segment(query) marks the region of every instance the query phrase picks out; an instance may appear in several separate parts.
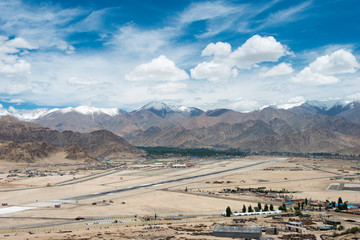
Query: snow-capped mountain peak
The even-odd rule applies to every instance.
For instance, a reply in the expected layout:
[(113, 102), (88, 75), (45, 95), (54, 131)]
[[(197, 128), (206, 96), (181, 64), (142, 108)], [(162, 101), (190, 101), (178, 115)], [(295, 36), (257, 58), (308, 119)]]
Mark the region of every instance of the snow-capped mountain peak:
[(100, 114), (101, 113), (111, 116), (114, 116), (119, 115), (119, 109), (115, 108), (99, 108), (88, 106), (79, 106), (74, 108), (72, 107), (65, 108), (58, 110), (62, 113), (76, 112), (82, 114), (87, 115), (91, 115), (96, 113)]
[(152, 110), (159, 111), (165, 110), (168, 112), (184, 112), (189, 111), (191, 110), (187, 107), (183, 106), (172, 106), (162, 102), (157, 101), (153, 101), (145, 105), (138, 110), (144, 110), (144, 109), (148, 110)]
[(0, 116), (4, 116), (9, 115), (23, 121), (32, 121), (53, 113), (61, 113), (63, 114), (72, 112), (76, 112), (84, 115), (105, 114), (113, 117), (120, 114), (120, 113), (119, 109), (115, 108), (100, 108), (84, 106), (63, 108), (62, 109), (58, 108), (49, 109), (45, 108), (40, 108), (31, 110), (21, 109), (16, 109), (12, 106), (7, 109), (3, 108), (0, 108)]
[(319, 101), (313, 100), (309, 101), (306, 101), (305, 104), (325, 111), (329, 111), (331, 109), (335, 107), (338, 108), (343, 108), (350, 104), (351, 102), (352, 101), (345, 100), (341, 99), (343, 100), (337, 100)]
[(198, 115), (199, 114), (204, 111), (193, 107), (179, 106), (175, 106), (169, 105), (165, 103), (157, 101), (155, 101), (147, 104), (140, 108), (138, 111), (144, 110), (148, 110), (161, 117), (164, 117), (166, 114), (171, 113), (188, 113), (192, 114), (194, 113)]

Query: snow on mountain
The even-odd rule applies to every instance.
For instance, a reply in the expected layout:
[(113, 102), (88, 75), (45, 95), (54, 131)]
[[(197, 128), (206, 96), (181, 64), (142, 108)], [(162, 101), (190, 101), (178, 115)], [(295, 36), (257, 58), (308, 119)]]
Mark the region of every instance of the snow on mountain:
[(4, 116), (9, 115), (23, 121), (32, 121), (53, 113), (65, 113), (76, 112), (85, 115), (101, 114), (102, 113), (113, 117), (114, 116), (119, 115), (120, 111), (116, 108), (100, 108), (84, 106), (63, 108), (62, 109), (58, 108), (49, 109), (45, 108), (40, 108), (31, 110), (21, 109), (16, 109), (12, 106), (7, 109), (3, 108), (0, 108), (0, 116)]
[(173, 106), (166, 104), (162, 102), (157, 101), (153, 101), (145, 105), (138, 110), (145, 110), (143, 109), (151, 110), (160, 111), (175, 112), (181, 113), (182, 112), (190, 112), (196, 108), (191, 108), (184, 106)]
[(35, 119), (37, 119), (50, 113), (58, 110), (57, 108), (53, 109), (50, 109), (42, 108), (30, 110), (22, 109), (15, 109), (15, 108), (11, 106), (7, 109), (4, 108), (0, 109), (0, 116), (4, 116), (9, 115), (14, 117), (20, 120), (25, 121), (31, 121)]
[(187, 113), (191, 115), (189, 116), (195, 116), (199, 115), (204, 112), (200, 109), (194, 107), (178, 106), (174, 106), (168, 105), (162, 102), (156, 101), (148, 103), (139, 109), (137, 110), (139, 111), (144, 110), (148, 110), (159, 116), (163, 118), (169, 113)]
[(309, 100), (304, 103), (310, 106), (315, 107), (319, 109), (324, 110), (326, 111), (331, 109), (332, 108), (337, 105), (338, 106), (343, 106), (343, 105), (342, 101), (337, 100), (319, 101), (313, 100)]
[(119, 109), (115, 108), (100, 108), (85, 106), (80, 106), (75, 108), (71, 107), (65, 108), (58, 110), (62, 113), (77, 112), (81, 114), (88, 115), (92, 115), (96, 113), (98, 114), (102, 113), (111, 116), (115, 116), (120, 114)]

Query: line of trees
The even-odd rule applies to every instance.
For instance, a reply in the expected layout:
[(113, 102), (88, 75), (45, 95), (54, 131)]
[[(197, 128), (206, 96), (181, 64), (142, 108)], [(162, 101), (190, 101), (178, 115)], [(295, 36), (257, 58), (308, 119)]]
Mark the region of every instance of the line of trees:
[[(242, 210), (243, 213), (249, 212), (253, 212), (270, 211), (274, 211), (274, 207), (271, 203), (270, 206), (267, 204), (266, 204), (262, 207), (261, 203), (259, 202), (257, 206), (253, 208), (250, 204), (247, 208), (244, 204)], [(232, 214), (231, 208), (228, 206), (226, 209), (226, 216), (230, 217)]]

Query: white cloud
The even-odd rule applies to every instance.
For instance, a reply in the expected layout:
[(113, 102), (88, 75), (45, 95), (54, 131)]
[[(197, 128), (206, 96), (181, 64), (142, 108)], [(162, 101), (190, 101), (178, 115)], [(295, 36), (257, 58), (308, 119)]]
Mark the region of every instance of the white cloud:
[(153, 81), (177, 81), (189, 79), (188, 74), (183, 70), (178, 68), (172, 60), (170, 60), (163, 55), (162, 55), (148, 63), (142, 64), (138, 66), (131, 72), (125, 75), (125, 79), (132, 81), (144, 81), (148, 80)]
[(325, 75), (318, 73), (312, 71), (310, 67), (306, 67), (294, 77), (290, 79), (294, 82), (299, 83), (307, 85), (315, 85), (313, 86), (320, 85), (325, 85), (338, 83), (340, 80), (337, 78), (333, 76), (329, 75)]
[(226, 16), (230, 14), (234, 13), (238, 11), (235, 7), (231, 6), (229, 6), (220, 1), (214, 1), (210, 2), (200, 2), (191, 4), (188, 9), (187, 9), (180, 15), (179, 20), (182, 23), (191, 23), (196, 21), (207, 20), (223, 16)]
[(274, 13), (269, 14), (263, 21), (264, 22), (255, 29), (259, 30), (269, 26), (280, 25), (278, 24), (290, 22), (295, 20), (299, 20), (302, 16), (298, 14), (302, 12), (305, 10), (311, 5), (312, 1), (310, 0), (311, 1), (304, 2), (298, 5), (290, 7), (290, 8), (278, 11)]
[(258, 109), (260, 106), (258, 102), (254, 100), (248, 99), (240, 99), (236, 100), (227, 105), (228, 108), (236, 110), (242, 112), (249, 112), (255, 110), (253, 109)]
[(207, 80), (215, 82), (220, 80), (227, 79), (234, 75), (237, 75), (237, 71), (232, 71), (232, 69), (228, 66), (224, 64), (218, 63), (217, 63), (213, 61), (209, 62), (204, 62), (199, 64), (194, 68), (190, 70), (192, 79), (207, 79)]
[(33, 87), (23, 83), (10, 83), (5, 86), (5, 90), (8, 94), (12, 95), (22, 93), (27, 91), (31, 91), (32, 88)]
[(344, 73), (353, 73), (359, 68), (359, 64), (353, 54), (343, 49), (341, 49), (336, 51), (329, 55), (326, 55), (318, 57), (315, 61), (310, 64), (309, 66), (313, 72), (315, 72), (328, 75)]
[(156, 54), (160, 50), (162, 50), (171, 44), (169, 42), (174, 35), (178, 34), (171, 28), (167, 28), (151, 30), (139, 29), (133, 25), (129, 24), (120, 28), (118, 32), (114, 35), (114, 39), (107, 43), (113, 46), (126, 53), (136, 53), (135, 58), (137, 54), (138, 55), (142, 56), (149, 53)]
[(306, 101), (304, 97), (300, 96), (298, 96), (296, 97), (291, 98), (285, 103), (279, 104), (277, 107), (280, 109), (288, 109), (298, 106), (302, 105), (305, 101)]
[(215, 43), (217, 44), (212, 43), (208, 44), (204, 50), (203, 50), (201, 55), (204, 56), (210, 56), (214, 55), (216, 57), (224, 57), (228, 56), (231, 52), (231, 45), (228, 43), (220, 42)]
[(334, 76), (334, 74), (353, 73), (359, 68), (359, 64), (353, 54), (343, 49), (340, 49), (330, 54), (318, 57), (317, 57), (315, 61), (311, 63), (300, 72), (296, 76), (291, 78), (291, 81), (308, 85), (325, 85), (339, 83), (340, 79)]
[(28, 50), (36, 49), (37, 47), (31, 44), (21, 37), (17, 38), (9, 39), (8, 37), (0, 35), (0, 73), (9, 74), (26, 73), (30, 73), (30, 69), (31, 65), (25, 60), (20, 58), (17, 54), (26, 55)]
[(75, 53), (75, 47), (62, 40), (59, 40), (56, 46), (59, 49), (63, 51), (68, 54), (72, 54)]
[(264, 62), (277, 62), (280, 57), (290, 54), (286, 46), (281, 44), (281, 43), (276, 41), (274, 37), (271, 36), (267, 37), (262, 37), (258, 35), (255, 35), (249, 39), (240, 47), (230, 54), (229, 60), (232, 64), (237, 66), (238, 68), (245, 69), (251, 68), (253, 64)]
[[(237, 68), (242, 69), (257, 68), (259, 63), (270, 61), (271, 62), (277, 62), (280, 57), (290, 54), (287, 47), (278, 42), (272, 37), (262, 37), (258, 35), (255, 35), (247, 40), (242, 46), (231, 52), (231, 44), (222, 42), (208, 44), (202, 52), (202, 56), (214, 56), (210, 62), (203, 62), (199, 64), (194, 68), (190, 70), (192, 79), (207, 79), (210, 81), (218, 81), (222, 79), (227, 79), (231, 77), (235, 77), (239, 74)], [(289, 71), (290, 66), (286, 65), (286, 66), (281, 65), (278, 69), (274, 69), (272, 74)]]
[(93, 79), (89, 79), (85, 77), (79, 76), (73, 76), (68, 78), (68, 82), (69, 84), (80, 85), (94, 85), (99, 83), (99, 81)]
[(174, 94), (179, 93), (187, 88), (187, 84), (179, 82), (166, 82), (168, 83), (163, 83), (153, 86), (149, 88), (150, 93), (155, 95), (159, 95)]
[[(20, 104), (25, 102), (26, 101), (20, 98), (13, 98), (11, 99), (1, 99), (1, 101), (8, 103), (15, 103), (19, 105)], [(3, 106), (0, 104), (1, 106), (0, 108)]]
[(15, 73), (30, 73), (30, 69), (31, 65), (27, 62), (25, 60), (19, 59), (14, 63), (12, 64), (8, 64), (3, 61), (0, 60), (0, 73), (12, 74)]
[(359, 101), (360, 99), (360, 92), (357, 92), (353, 93), (344, 97), (345, 100), (352, 101)]
[(265, 72), (258, 74), (262, 77), (271, 77), (285, 75), (291, 74), (294, 71), (291, 65), (292, 64), (286, 63), (280, 63), (280, 64), (273, 67)]

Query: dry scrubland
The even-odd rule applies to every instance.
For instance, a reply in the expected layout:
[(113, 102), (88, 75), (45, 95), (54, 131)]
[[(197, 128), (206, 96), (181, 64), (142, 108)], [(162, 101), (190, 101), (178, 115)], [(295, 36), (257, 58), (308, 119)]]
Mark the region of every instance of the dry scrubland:
[[(285, 158), (259, 156), (255, 157), (222, 160), (212, 159), (200, 159), (192, 160), (194, 166), (189, 168), (158, 168), (153, 165), (127, 165), (134, 168), (111, 170), (81, 170), (71, 174), (67, 172), (80, 166), (52, 166), (36, 164), (19, 164), (2, 163), (0, 169), (0, 202), (10, 205), (0, 207), (0, 229), (37, 227), (58, 224), (83, 224), (94, 221), (88, 218), (94, 219), (115, 216), (137, 216), (137, 221), (142, 221), (141, 217), (148, 216), (185, 216), (189, 214), (221, 214), (228, 205), (234, 210), (240, 211), (243, 205), (255, 207), (258, 202), (267, 203), (273, 203), (277, 207), (280, 203), (262, 199), (250, 194), (244, 195), (218, 193), (227, 188), (232, 188), (264, 187), (275, 190), (286, 189), (292, 191), (302, 191), (298, 193), (291, 193), (294, 197), (321, 200), (336, 201), (340, 195), (344, 201), (354, 202), (360, 199), (358, 192), (350, 191), (327, 191), (329, 184), (337, 182), (350, 182), (346, 179), (334, 180), (335, 175), (352, 175), (356, 178), (351, 183), (360, 183), (357, 175), (359, 171), (351, 168), (357, 162), (348, 160)], [(194, 236), (189, 232), (171, 229), (168, 225), (162, 225), (160, 229), (144, 230), (142, 226), (122, 226), (98, 229), (80, 230), (74, 230), (70, 233), (37, 233), (33, 234), (25, 233), (17, 233), (1, 234), (10, 239), (50, 239), (49, 235), (54, 239), (97, 239), (101, 237), (107, 239), (136, 238), (159, 239), (168, 236), (183, 237), (195, 239), (211, 239), (210, 236)], [(262, 162), (272, 159), (273, 161), (246, 168), (228, 172), (154, 186), (104, 195), (98, 195), (102, 192), (123, 189), (169, 180), (205, 174)], [(17, 169), (48, 169), (65, 172), (63, 176), (58, 175), (39, 177), (8, 177), (10, 170)], [(89, 195), (87, 198), (62, 202), (60, 208), (54, 208), (54, 201), (84, 195)], [(27, 207), (34, 207), (27, 210), (4, 214), (5, 209), (12, 206)], [(205, 223), (204, 231), (211, 231), (213, 223)], [(85, 217), (85, 221), (78, 221), (74, 220), (78, 216)], [(214, 184), (215, 181), (224, 182), (221, 184)], [(196, 225), (196, 222), (185, 226)], [(135, 221), (133, 218), (125, 221)], [(175, 159), (163, 159), (169, 161)]]

